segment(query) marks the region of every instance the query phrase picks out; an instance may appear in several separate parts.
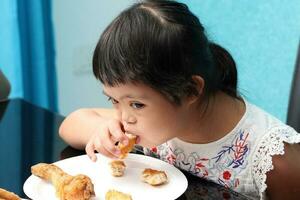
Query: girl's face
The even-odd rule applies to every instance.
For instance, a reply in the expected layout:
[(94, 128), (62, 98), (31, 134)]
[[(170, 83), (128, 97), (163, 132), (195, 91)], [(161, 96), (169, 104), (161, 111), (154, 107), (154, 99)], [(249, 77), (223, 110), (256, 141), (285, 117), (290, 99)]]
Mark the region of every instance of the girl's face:
[(112, 87), (104, 86), (104, 94), (108, 96), (114, 107), (116, 109), (118, 118), (122, 123), (126, 132), (131, 133), (140, 137), (140, 145), (150, 148), (161, 144), (175, 137), (177, 137), (184, 132), (184, 128), (183, 124), (186, 124), (185, 120), (187, 120), (187, 108), (182, 101), (182, 106), (177, 106), (168, 101), (163, 95), (148, 86), (141, 84), (124, 84)]

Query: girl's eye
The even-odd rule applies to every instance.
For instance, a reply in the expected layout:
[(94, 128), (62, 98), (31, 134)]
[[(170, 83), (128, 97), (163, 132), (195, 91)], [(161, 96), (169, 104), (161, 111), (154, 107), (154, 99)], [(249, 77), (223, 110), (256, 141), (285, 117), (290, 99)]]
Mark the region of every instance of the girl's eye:
[(117, 104), (118, 102), (118, 101), (110, 97), (108, 97), (108, 101), (111, 101), (113, 105), (114, 104)]
[(135, 109), (140, 109), (144, 107), (145, 105), (141, 103), (131, 103), (130, 106)]

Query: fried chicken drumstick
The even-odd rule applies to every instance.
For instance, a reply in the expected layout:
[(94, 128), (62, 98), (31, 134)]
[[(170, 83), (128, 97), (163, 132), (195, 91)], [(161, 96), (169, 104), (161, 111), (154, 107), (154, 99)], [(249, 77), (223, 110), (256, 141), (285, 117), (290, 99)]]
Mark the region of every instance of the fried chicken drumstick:
[(21, 198), (17, 195), (4, 189), (0, 188), (0, 200), (21, 200)]
[(90, 200), (91, 197), (95, 195), (94, 191), (94, 187), (89, 177), (85, 175), (80, 174), (75, 176), (72, 176), (66, 173), (60, 168), (53, 164), (40, 163), (31, 167), (32, 174), (37, 176), (43, 179), (51, 182), (54, 186), (56, 190), (56, 196), (61, 200)]

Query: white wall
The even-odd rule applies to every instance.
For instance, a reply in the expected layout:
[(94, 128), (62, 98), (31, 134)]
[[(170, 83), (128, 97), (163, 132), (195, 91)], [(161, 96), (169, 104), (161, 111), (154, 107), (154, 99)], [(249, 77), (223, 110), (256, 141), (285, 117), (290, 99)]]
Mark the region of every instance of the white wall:
[(54, 34), (56, 53), (56, 60), (58, 88), (58, 100), (59, 112), (64, 115), (66, 115), (79, 108), (86, 107), (110, 107), (110, 104), (102, 93), (101, 83), (94, 78), (92, 71), (92, 54), (100, 35), (108, 24), (124, 9), (136, 1), (133, 0), (111, 1), (105, 0), (53, 0), (53, 18)]

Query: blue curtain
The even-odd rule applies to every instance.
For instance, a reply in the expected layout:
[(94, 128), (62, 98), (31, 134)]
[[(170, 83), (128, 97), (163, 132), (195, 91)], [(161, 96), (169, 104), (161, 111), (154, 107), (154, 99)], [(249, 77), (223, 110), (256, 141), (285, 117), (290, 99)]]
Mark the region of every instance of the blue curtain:
[(20, 97), (30, 102), (52, 110), (57, 112), (57, 98), (56, 81), (55, 58), (51, 9), (51, 0), (0, 0), (0, 68), (11, 82), (12, 88), (10, 98), (15, 98)]

